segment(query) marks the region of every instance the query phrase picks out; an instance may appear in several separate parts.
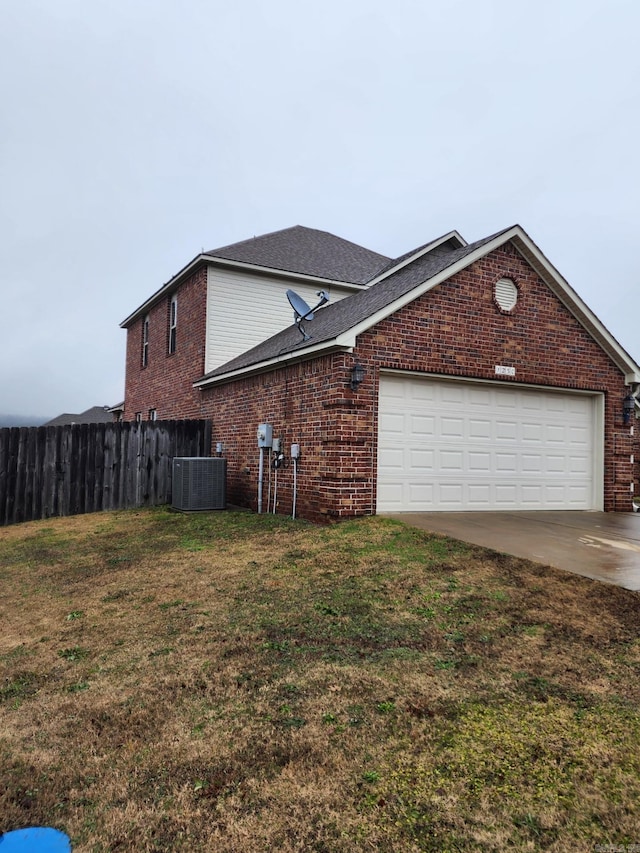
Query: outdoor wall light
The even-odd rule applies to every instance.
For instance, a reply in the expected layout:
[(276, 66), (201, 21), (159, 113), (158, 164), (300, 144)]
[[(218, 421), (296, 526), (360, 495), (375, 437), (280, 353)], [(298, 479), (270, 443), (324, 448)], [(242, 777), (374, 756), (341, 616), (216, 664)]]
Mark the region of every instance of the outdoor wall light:
[(350, 377), (350, 387), (353, 391), (357, 391), (363, 380), (364, 379), (365, 371), (364, 367), (361, 364), (357, 363), (351, 368)]
[(632, 394), (628, 394), (625, 398), (623, 402), (623, 416), (624, 424), (629, 424), (635, 409), (635, 399)]

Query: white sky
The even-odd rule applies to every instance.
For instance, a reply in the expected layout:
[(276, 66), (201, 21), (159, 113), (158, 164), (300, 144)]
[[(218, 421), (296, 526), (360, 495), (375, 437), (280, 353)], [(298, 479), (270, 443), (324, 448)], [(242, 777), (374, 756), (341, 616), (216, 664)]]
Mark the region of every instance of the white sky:
[(4, 0), (0, 35), (0, 266), (5, 354), (0, 364), (0, 412), (52, 416), (120, 401), (124, 395), (125, 334), (118, 323), (200, 251), (296, 224), (322, 229), (395, 257), (455, 227), (470, 242), (518, 222), (629, 353), (638, 361), (638, 284), (640, 88), (640, 4), (635, 0), (393, 0), (270, 0)]

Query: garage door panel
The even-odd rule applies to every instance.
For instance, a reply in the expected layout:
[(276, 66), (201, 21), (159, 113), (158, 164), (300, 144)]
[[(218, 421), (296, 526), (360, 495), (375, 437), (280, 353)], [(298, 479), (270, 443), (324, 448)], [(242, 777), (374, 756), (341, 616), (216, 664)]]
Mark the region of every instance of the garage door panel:
[(516, 441), (518, 437), (518, 426), (516, 422), (510, 421), (497, 420), (495, 432), (497, 441)]
[(435, 471), (435, 450), (417, 448), (409, 448), (409, 464), (411, 469), (414, 474), (418, 474), (421, 472), (427, 472), (431, 474)]
[(412, 503), (432, 503), (434, 500), (434, 485), (421, 482), (418, 483), (410, 484), (408, 491), (409, 493), (409, 498)]
[(516, 392), (514, 398), (518, 406), (519, 410), (528, 414), (539, 414), (547, 410), (546, 401), (535, 392), (523, 395)]
[(459, 474), (463, 472), (464, 468), (463, 464), (464, 460), (464, 454), (460, 451), (441, 450), (438, 456), (439, 468), (441, 471), (452, 472)]
[(517, 397), (512, 393), (512, 389), (500, 388), (495, 388), (493, 396), (493, 408), (500, 410), (513, 410), (517, 408), (518, 404)]
[(494, 503), (500, 507), (513, 507), (517, 505), (517, 500), (518, 494), (516, 485), (514, 484), (497, 483), (494, 488), (495, 496)]
[(448, 439), (457, 439), (459, 440), (464, 438), (464, 422), (462, 418), (454, 418), (443, 416), (440, 420), (440, 437)]
[(545, 491), (545, 498), (549, 506), (561, 508), (565, 505), (567, 501), (566, 486), (563, 484), (553, 485), (547, 484)]
[(396, 474), (405, 468), (405, 450), (401, 447), (388, 447), (379, 466), (382, 472), (383, 471), (389, 472), (389, 474)]
[(547, 474), (551, 475), (564, 473), (566, 469), (566, 458), (560, 454), (558, 456), (547, 454), (545, 458), (546, 468)]
[(588, 498), (588, 489), (583, 485), (569, 485), (567, 488), (567, 492), (570, 503), (577, 508), (583, 505)]
[(492, 422), (488, 419), (481, 419), (471, 418), (468, 422), (468, 437), (472, 440), (476, 439), (481, 440), (485, 440), (491, 437), (492, 433)]
[(565, 427), (561, 425), (555, 425), (547, 424), (545, 430), (545, 442), (547, 446), (554, 446), (552, 445), (563, 446), (566, 442), (565, 431)]
[(410, 420), (409, 427), (411, 436), (421, 438), (433, 437), (435, 434), (435, 426), (436, 422), (434, 416), (428, 416), (428, 417), (412, 414), (409, 416)]
[(457, 507), (462, 503), (463, 495), (463, 484), (459, 482), (455, 483), (441, 483), (439, 489), (441, 504), (449, 508), (452, 506)]
[(522, 484), (520, 491), (520, 503), (526, 507), (539, 506), (543, 503), (543, 488), (541, 484), (536, 484), (526, 485)]
[(402, 413), (395, 414), (386, 412), (380, 414), (380, 429), (381, 433), (388, 437), (394, 435), (399, 438), (403, 439), (406, 431), (405, 422), (405, 415)]
[(521, 437), (523, 442), (530, 443), (542, 443), (544, 440), (544, 428), (542, 423), (528, 423), (526, 422), (522, 424)]
[(406, 399), (427, 402), (433, 404), (437, 402), (438, 396), (438, 390), (433, 384), (427, 383), (416, 383), (406, 390), (404, 395)]
[(570, 456), (568, 463), (569, 472), (573, 474), (587, 474), (591, 467), (591, 460), (585, 456), (582, 457)]
[(470, 483), (468, 487), (468, 499), (470, 504), (479, 507), (490, 507), (492, 503), (492, 497), (493, 491), (491, 487), (488, 483)]
[(378, 466), (378, 511), (493, 509), (594, 509), (594, 462), (595, 434), (594, 397), (531, 389), (382, 375), (380, 387)]
[(451, 384), (441, 386), (440, 401), (444, 404), (449, 404), (455, 407), (466, 404), (466, 388), (452, 384)]
[(522, 454), (520, 458), (521, 460), (521, 471), (524, 473), (531, 472), (540, 473), (543, 469), (543, 458), (538, 454)]
[(501, 472), (510, 472), (515, 474), (517, 471), (517, 457), (515, 453), (511, 453), (507, 454), (503, 453), (495, 453), (495, 470)]
[(472, 407), (485, 410), (491, 407), (491, 401), (486, 394), (483, 388), (470, 386), (468, 389), (467, 398), (467, 404)]
[(562, 417), (568, 414), (568, 403), (567, 398), (559, 395), (549, 396), (548, 394), (543, 396), (544, 404), (543, 410), (547, 412), (550, 415), (555, 414)]
[(572, 397), (568, 396), (565, 398), (566, 402), (566, 411), (568, 415), (584, 416), (588, 415), (591, 409), (592, 402), (591, 398), (575, 395)]
[(487, 452), (478, 452), (470, 451), (468, 454), (468, 470), (474, 474), (482, 473), (487, 474), (491, 472), (492, 468), (492, 460), (491, 453)]
[(404, 495), (404, 485), (400, 482), (391, 482), (387, 481), (383, 485), (379, 486), (379, 501), (389, 508), (388, 511), (402, 511), (406, 508), (407, 501)]
[(575, 426), (570, 426), (568, 430), (568, 436), (569, 442), (573, 445), (581, 445), (585, 447), (589, 447), (589, 434), (585, 427), (583, 428)]

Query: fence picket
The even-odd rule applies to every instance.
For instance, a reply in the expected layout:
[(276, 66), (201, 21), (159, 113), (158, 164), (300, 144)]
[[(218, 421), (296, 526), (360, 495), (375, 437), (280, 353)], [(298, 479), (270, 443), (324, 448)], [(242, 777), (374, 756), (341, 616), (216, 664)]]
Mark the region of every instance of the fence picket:
[(167, 503), (171, 497), (172, 460), (174, 456), (210, 456), (211, 422), (203, 420), (132, 423), (128, 422), (96, 425), (78, 424), (56, 427), (0, 428), (0, 526), (54, 516)]
[(8, 486), (8, 471), (9, 449), (9, 429), (0, 430), (0, 525), (6, 524), (6, 515)]

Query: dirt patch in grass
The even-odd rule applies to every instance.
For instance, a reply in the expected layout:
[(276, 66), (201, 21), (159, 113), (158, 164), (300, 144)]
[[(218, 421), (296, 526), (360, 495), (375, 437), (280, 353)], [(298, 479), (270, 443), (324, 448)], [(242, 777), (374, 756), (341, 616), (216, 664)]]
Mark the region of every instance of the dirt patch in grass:
[(640, 843), (640, 768), (638, 594), (375, 518), (322, 528), (284, 518), (228, 512), (188, 516), (157, 510), (90, 515), (14, 526), (0, 532), (0, 619), (0, 831), (41, 823), (67, 831), (77, 851), (438, 851), (512, 850), (593, 851), (596, 846)]

